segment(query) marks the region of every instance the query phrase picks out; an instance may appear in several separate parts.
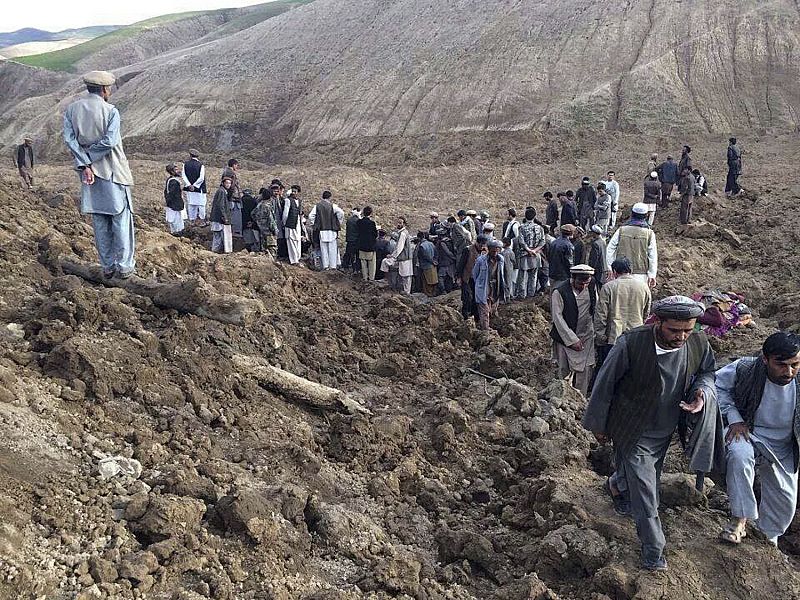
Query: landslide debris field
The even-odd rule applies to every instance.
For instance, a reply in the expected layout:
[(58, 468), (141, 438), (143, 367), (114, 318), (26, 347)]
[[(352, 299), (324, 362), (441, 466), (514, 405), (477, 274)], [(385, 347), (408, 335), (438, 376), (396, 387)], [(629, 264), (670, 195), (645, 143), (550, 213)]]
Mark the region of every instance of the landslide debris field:
[[(720, 545), (715, 538), (726, 516), (727, 499), (720, 485), (698, 498), (675, 452), (665, 476), (662, 514), (668, 538), (669, 572), (651, 575), (638, 570), (638, 547), (632, 523), (614, 514), (601, 489), (609, 458), (578, 425), (586, 401), (551, 375), (547, 311), (532, 302), (501, 307), (495, 332), (481, 333), (460, 319), (457, 294), (431, 300), (405, 298), (337, 273), (316, 273), (243, 253), (220, 257), (205, 250), (202, 235), (176, 239), (165, 232), (161, 206), (162, 160), (135, 159), (138, 275), (168, 286), (152, 296), (95, 284), (64, 271), (92, 273), (86, 266), (96, 261), (90, 225), (75, 210), (77, 187), (67, 166), (37, 166), (39, 192), (23, 192), (10, 169), (0, 173), (0, 598), (351, 599), (625, 599), (800, 598), (795, 558), (800, 551), (800, 530), (794, 528), (782, 542), (783, 554), (751, 536), (738, 549)], [(792, 142), (747, 140), (747, 196), (728, 200), (720, 192), (721, 173), (711, 165), (712, 195), (696, 207), (698, 224), (683, 236), (675, 234), (676, 207), (658, 217), (662, 269), (658, 295), (708, 286), (744, 292), (758, 324), (714, 343), (721, 359), (753, 350), (776, 323), (797, 328), (798, 189), (780, 185), (792, 160), (779, 158)], [(243, 184), (256, 189), (274, 174), (303, 186), (310, 204), (326, 183), (348, 206), (372, 201), (384, 226), (406, 211), (421, 226), (428, 211), (487, 204), (495, 216), (508, 203), (523, 208), (555, 175), (561, 187), (613, 165), (620, 177), (626, 207), (639, 197), (639, 174), (650, 149), (627, 141), (597, 163), (592, 146), (511, 165), (466, 160), (458, 166), (270, 166), (244, 161)], [(276, 391), (273, 366), (343, 393), (330, 395), (306, 384), (292, 392)], [(725, 148), (716, 142), (694, 150), (707, 163)], [(133, 475), (99, 476), (133, 458)], [(490, 382), (468, 368), (499, 378)], [(217, 171), (209, 157), (209, 181)]]

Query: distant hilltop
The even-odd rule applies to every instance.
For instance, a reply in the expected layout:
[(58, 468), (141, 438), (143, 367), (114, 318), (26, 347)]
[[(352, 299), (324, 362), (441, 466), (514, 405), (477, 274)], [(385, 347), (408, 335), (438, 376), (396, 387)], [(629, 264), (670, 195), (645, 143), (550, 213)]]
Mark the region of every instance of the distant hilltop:
[(34, 28), (25, 28), (12, 32), (6, 32), (0, 33), (0, 49), (4, 49), (11, 46), (36, 42), (55, 42), (75, 39), (88, 40), (119, 29), (121, 25), (110, 25), (106, 26), (93, 26), (81, 28), (71, 29), (55, 32), (51, 32)]

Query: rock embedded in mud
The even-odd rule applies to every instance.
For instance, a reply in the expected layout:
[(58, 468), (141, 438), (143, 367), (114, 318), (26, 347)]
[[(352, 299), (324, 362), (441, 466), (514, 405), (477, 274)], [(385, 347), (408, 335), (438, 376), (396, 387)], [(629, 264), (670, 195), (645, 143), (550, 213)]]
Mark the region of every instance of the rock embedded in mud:
[(95, 555), (89, 559), (89, 572), (96, 583), (111, 583), (117, 580), (118, 576), (118, 572), (111, 561), (107, 560)]
[(160, 541), (171, 536), (179, 536), (197, 531), (206, 509), (204, 502), (195, 499), (167, 494), (161, 495), (151, 494), (147, 508), (143, 516), (132, 524), (132, 529), (150, 542)]
[(565, 525), (548, 533), (541, 541), (537, 548), (535, 564), (538, 572), (548, 577), (569, 578), (581, 578), (590, 576), (606, 564), (612, 556), (612, 552), (606, 540), (594, 529), (586, 528), (580, 528), (574, 525)]
[[(674, 508), (680, 506), (692, 506), (704, 504), (706, 500), (704, 493), (696, 489), (696, 476), (684, 473), (667, 473), (662, 475), (660, 487), (660, 499), (662, 504), (667, 507)], [(707, 478), (705, 480), (704, 487), (707, 493), (715, 485), (711, 479)]]
[(431, 438), (431, 442), (434, 448), (440, 452), (443, 453), (453, 450), (456, 446), (457, 440), (454, 427), (449, 423), (442, 423), (434, 429)]
[(378, 587), (395, 594), (407, 594), (413, 596), (418, 594), (420, 586), (420, 575), (422, 564), (411, 552), (402, 552), (395, 556), (379, 560), (373, 569), (372, 576)]
[(491, 600), (559, 600), (559, 596), (549, 589), (547, 585), (540, 579), (535, 572), (521, 579), (506, 585), (496, 591)]

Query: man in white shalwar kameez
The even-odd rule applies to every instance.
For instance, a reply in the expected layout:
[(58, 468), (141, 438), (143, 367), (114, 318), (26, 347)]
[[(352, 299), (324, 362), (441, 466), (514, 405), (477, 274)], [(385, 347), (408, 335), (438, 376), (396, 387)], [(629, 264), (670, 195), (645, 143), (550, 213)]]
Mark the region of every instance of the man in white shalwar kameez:
[[(761, 356), (741, 358), (716, 372), (716, 386), (720, 409), (727, 427), (725, 431), (727, 470), (726, 479), (732, 520), (719, 536), (724, 541), (738, 545), (746, 534), (746, 524), (749, 519), (774, 545), (794, 519), (797, 503), (798, 465), (800, 430), (800, 336), (784, 332), (776, 332), (763, 343)], [(760, 502), (757, 504), (753, 486), (758, 472), (761, 487)]]
[(299, 264), (301, 253), (302, 227), (302, 211), (300, 197), (299, 198), (300, 190), (299, 186), (292, 186), (288, 196), (285, 200), (282, 217), (282, 222), (284, 226), (284, 232), (287, 243), (287, 247), (290, 264)]
[(205, 172), (204, 166), (199, 159), (199, 151), (196, 149), (189, 149), (190, 159), (184, 163), (182, 179), (185, 187), (188, 210), (187, 215), (190, 222), (194, 224), (205, 221), (206, 217), (207, 197), (206, 193)]

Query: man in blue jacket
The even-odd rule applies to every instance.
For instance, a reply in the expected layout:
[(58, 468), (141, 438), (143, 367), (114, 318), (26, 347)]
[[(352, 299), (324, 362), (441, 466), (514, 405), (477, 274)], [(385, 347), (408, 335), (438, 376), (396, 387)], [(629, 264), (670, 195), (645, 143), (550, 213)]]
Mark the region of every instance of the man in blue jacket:
[(475, 285), (475, 301), (479, 318), (479, 328), (484, 331), (489, 329), (490, 314), (495, 311), (497, 305), (503, 297), (505, 284), (504, 279), (504, 259), (500, 253), (503, 244), (497, 240), (490, 240), (487, 245), (487, 253), (480, 255), (476, 261), (472, 271), (472, 275)]

